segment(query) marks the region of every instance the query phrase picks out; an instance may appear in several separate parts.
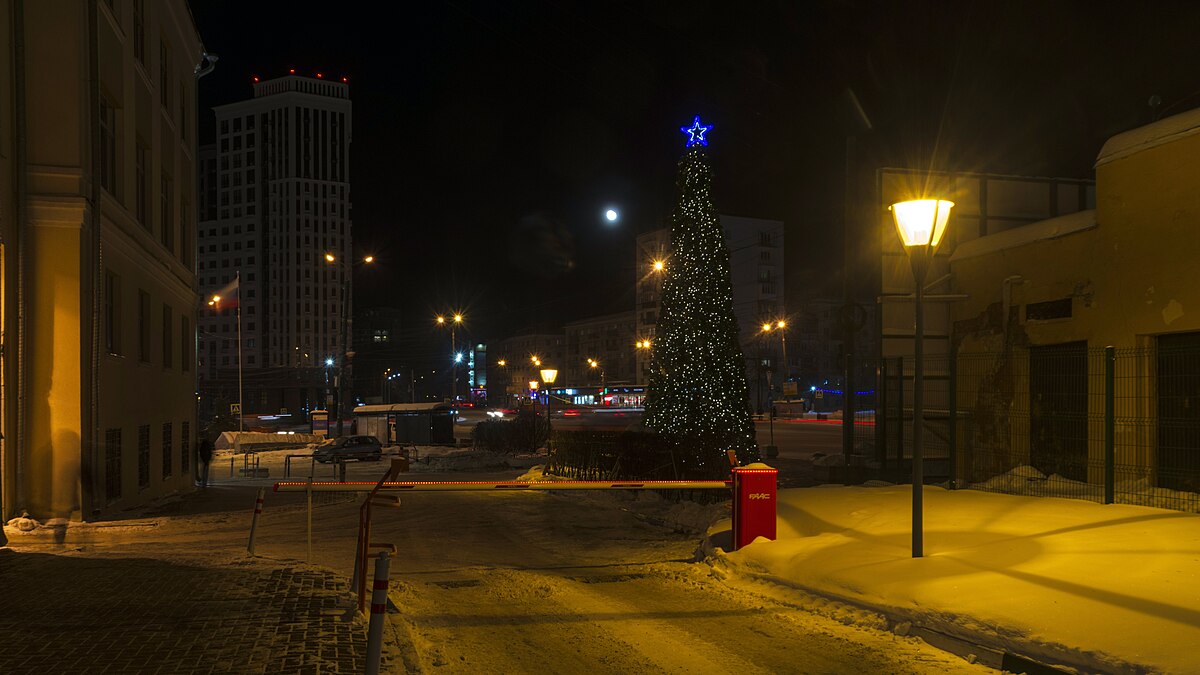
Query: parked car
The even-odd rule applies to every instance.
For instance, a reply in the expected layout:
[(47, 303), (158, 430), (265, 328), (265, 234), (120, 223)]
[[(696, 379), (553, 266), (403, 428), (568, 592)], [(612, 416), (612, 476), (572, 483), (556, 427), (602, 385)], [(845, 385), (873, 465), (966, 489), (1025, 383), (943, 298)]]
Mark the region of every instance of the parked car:
[(328, 444), (314, 450), (313, 455), (316, 462), (327, 463), (340, 459), (344, 460), (353, 459), (361, 461), (380, 461), (382, 454), (382, 447), (380, 441), (372, 436), (355, 435), (341, 437)]

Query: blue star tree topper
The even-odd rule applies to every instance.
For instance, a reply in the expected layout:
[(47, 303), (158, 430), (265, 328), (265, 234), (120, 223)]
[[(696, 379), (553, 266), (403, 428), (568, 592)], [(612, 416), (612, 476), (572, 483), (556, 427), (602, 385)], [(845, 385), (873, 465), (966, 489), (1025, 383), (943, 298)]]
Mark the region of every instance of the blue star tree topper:
[(681, 132), (688, 134), (689, 138), (685, 147), (690, 147), (694, 145), (700, 145), (707, 146), (708, 143), (704, 136), (706, 132), (710, 131), (714, 127), (711, 125), (702, 125), (699, 116), (695, 116), (692, 127), (680, 127)]

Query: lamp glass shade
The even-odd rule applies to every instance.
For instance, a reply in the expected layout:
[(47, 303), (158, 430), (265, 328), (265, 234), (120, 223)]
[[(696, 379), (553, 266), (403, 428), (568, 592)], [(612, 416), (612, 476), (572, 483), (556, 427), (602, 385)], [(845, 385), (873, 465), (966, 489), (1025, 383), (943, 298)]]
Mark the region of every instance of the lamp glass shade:
[(954, 202), (944, 200), (926, 199), (899, 202), (892, 205), (891, 209), (901, 241), (906, 247), (923, 246), (937, 247), (946, 229), (951, 210), (955, 206)]
[(547, 384), (553, 384), (557, 376), (558, 371), (555, 369), (541, 369), (540, 372), (543, 381)]
[(537, 390), (539, 387), (539, 382), (536, 380), (533, 380), (529, 381), (529, 386), (531, 390)]

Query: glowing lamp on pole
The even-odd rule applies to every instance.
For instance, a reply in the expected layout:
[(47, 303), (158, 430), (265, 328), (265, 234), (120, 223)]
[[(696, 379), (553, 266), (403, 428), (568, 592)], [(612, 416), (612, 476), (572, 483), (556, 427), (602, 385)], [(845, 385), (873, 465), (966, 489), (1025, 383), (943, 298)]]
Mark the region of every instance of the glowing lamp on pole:
[(552, 404), (550, 387), (556, 379), (558, 372), (556, 369), (545, 368), (540, 370), (541, 380), (546, 385), (546, 409), (547, 447), (547, 453), (550, 454), (551, 409)]
[(914, 302), (915, 324), (912, 445), (913, 449), (912, 536), (912, 558), (923, 556), (923, 369), (923, 333), (924, 329), (923, 302), (925, 278), (932, 258), (946, 230), (953, 202), (939, 199), (922, 199), (895, 203), (890, 208), (893, 215), (899, 236), (909, 258), (915, 283)]

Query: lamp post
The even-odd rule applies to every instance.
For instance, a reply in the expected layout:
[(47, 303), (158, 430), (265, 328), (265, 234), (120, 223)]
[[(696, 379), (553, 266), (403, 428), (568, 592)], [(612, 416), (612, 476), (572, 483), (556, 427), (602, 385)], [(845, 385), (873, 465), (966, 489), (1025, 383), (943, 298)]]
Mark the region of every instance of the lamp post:
[(890, 207), (901, 240), (909, 257), (915, 284), (914, 300), (915, 314), (913, 429), (912, 558), (923, 557), (923, 428), (923, 332), (924, 328), (923, 303), (925, 277), (934, 253), (945, 232), (953, 202), (937, 199), (923, 199), (895, 203)]
[(240, 309), (241, 305), (240, 270), (235, 272), (235, 280), (210, 299), (208, 305), (214, 307), (214, 310), (219, 311), (222, 298), (221, 293), (227, 293), (227, 289), (231, 288), (237, 292), (235, 307), (237, 330), (238, 391), (238, 406), (239, 432), (244, 431), (243, 371), (242, 360), (242, 326)]
[(542, 381), (546, 385), (546, 420), (547, 438), (546, 443), (548, 457), (550, 454), (551, 411), (552, 402), (550, 385), (552, 385), (556, 379), (558, 371), (555, 369), (546, 368), (540, 370)]
[[(345, 379), (350, 376), (347, 362), (355, 356), (352, 347), (352, 318), (349, 311), (350, 288), (352, 280), (352, 267), (343, 261), (341, 268), (341, 302), (340, 306), (341, 326), (339, 342), (341, 347), (337, 367), (337, 375), (335, 376), (336, 398), (334, 409), (337, 416), (337, 435), (342, 437), (344, 430), (344, 415), (345, 399), (352, 395)], [(374, 255), (366, 255), (353, 264), (371, 264), (375, 262)], [(339, 261), (332, 252), (327, 252), (323, 255), (328, 264), (335, 265)]]
[[(636, 348), (639, 350), (645, 350), (649, 356), (651, 348), (651, 339), (645, 339), (643, 340), (639, 339), (636, 343)], [(643, 372), (636, 374), (640, 376), (645, 376), (648, 370), (648, 366), (643, 366)]]
[(457, 373), (458, 363), (462, 357), (457, 353), (456, 340), (456, 330), (457, 326), (462, 324), (464, 318), (461, 313), (455, 312), (450, 316), (449, 320), (443, 315), (436, 316), (436, 323), (439, 327), (449, 325), (451, 338), (451, 357), (452, 361), (449, 397), (452, 403), (455, 399), (457, 394)]
[[(590, 369), (594, 370), (599, 369), (600, 373), (600, 378), (601, 388), (605, 387), (605, 372), (598, 361), (589, 357), (587, 360)], [(589, 382), (592, 380), (589, 378)]]
[[(761, 327), (761, 332), (765, 335), (773, 331), (780, 332), (783, 366), (783, 381), (786, 382), (788, 374), (787, 369), (786, 342), (786, 338), (784, 330), (787, 324), (785, 320), (780, 320), (773, 322), (764, 322)], [(772, 386), (769, 382), (768, 387), (768, 391), (772, 391)]]

